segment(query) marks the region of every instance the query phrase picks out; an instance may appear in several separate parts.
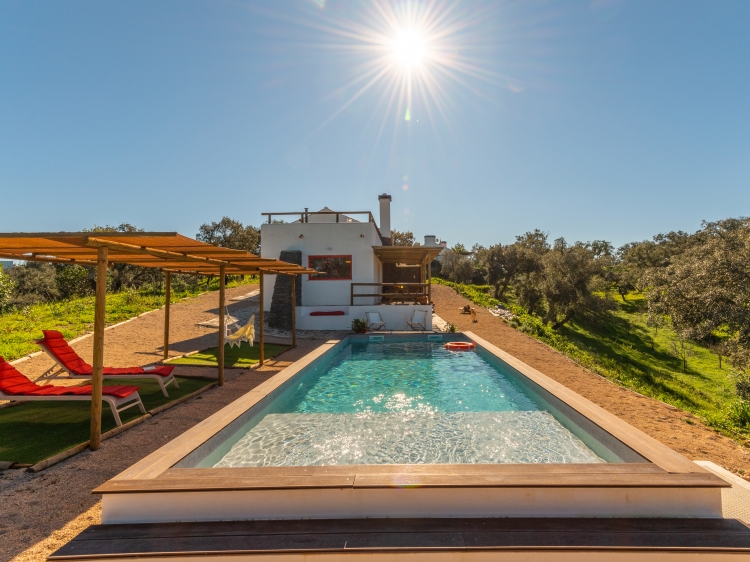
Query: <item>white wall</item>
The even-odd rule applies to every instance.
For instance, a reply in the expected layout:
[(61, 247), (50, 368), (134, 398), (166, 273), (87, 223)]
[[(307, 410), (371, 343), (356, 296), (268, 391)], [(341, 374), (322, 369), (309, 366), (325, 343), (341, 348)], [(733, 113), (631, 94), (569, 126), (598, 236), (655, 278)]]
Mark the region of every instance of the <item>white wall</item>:
[[(381, 242), (374, 224), (367, 222), (362, 223), (304, 223), (262, 224), (261, 229), (261, 257), (278, 258), (282, 250), (297, 250), (302, 252), (302, 265), (307, 267), (309, 255), (352, 255), (352, 280), (309, 280), (307, 275), (302, 275), (302, 306), (350, 305), (351, 282), (382, 282), (382, 266), (375, 256), (371, 246), (380, 246)], [(264, 310), (270, 310), (273, 289), (276, 276), (267, 275), (264, 279)], [(374, 299), (357, 299), (354, 304), (361, 305), (374, 304)], [(361, 288), (357, 292), (376, 292)]]
[[(399, 331), (410, 330), (406, 321), (411, 319), (414, 310), (426, 311), (426, 330), (432, 330), (432, 305), (417, 305), (397, 304), (399, 305), (325, 306), (303, 306), (297, 307), (296, 318), (297, 328), (301, 330), (350, 330), (352, 321), (354, 318), (365, 319), (365, 312), (379, 312), (386, 325), (386, 331)], [(345, 315), (337, 316), (310, 316), (310, 313), (315, 311), (343, 311)]]

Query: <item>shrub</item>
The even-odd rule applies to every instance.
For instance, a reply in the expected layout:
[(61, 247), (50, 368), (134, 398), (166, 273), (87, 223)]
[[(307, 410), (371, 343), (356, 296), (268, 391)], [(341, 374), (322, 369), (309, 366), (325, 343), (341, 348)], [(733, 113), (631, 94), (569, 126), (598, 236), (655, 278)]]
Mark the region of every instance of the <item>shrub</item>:
[(750, 426), (750, 402), (744, 400), (740, 400), (732, 404), (729, 415), (730, 419), (738, 426), (743, 427)]
[(3, 272), (0, 267), (0, 312), (3, 312), (11, 307), (12, 300), (15, 287), (15, 283), (12, 278)]
[(356, 318), (352, 320), (351, 328), (353, 332), (358, 333), (365, 333), (368, 327), (367, 323), (364, 319)]

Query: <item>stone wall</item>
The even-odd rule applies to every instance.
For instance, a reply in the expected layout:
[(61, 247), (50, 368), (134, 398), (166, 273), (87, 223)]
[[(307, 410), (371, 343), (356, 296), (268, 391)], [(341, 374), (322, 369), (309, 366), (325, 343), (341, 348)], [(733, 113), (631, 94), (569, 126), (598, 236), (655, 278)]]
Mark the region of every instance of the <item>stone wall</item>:
[[(292, 307), (291, 298), (291, 287), (292, 279), (296, 280), (295, 294), (297, 306), (301, 306), (301, 276), (277, 275), (274, 286), (268, 323), (268, 327), (284, 330), (291, 330)], [(302, 265), (302, 251), (281, 251), (279, 258), (282, 261), (293, 264)]]

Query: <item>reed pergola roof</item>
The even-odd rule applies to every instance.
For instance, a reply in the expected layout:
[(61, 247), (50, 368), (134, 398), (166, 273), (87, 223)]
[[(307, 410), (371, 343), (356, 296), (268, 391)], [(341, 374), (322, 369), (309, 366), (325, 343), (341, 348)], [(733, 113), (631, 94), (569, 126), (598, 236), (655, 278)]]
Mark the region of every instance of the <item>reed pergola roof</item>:
[(424, 265), (431, 262), (441, 253), (444, 248), (437, 246), (373, 246), (373, 250), (381, 263), (393, 263), (409, 265)]
[(263, 258), (249, 252), (215, 246), (186, 237), (175, 232), (61, 232), (57, 233), (0, 233), (0, 257), (15, 260), (73, 264), (96, 266), (99, 248), (106, 247), (108, 251), (107, 260), (109, 264), (120, 263), (143, 267), (158, 268), (174, 273), (209, 275), (218, 275), (223, 266), (226, 275), (251, 274), (262, 272), (277, 274), (313, 274), (317, 271), (275, 259)]

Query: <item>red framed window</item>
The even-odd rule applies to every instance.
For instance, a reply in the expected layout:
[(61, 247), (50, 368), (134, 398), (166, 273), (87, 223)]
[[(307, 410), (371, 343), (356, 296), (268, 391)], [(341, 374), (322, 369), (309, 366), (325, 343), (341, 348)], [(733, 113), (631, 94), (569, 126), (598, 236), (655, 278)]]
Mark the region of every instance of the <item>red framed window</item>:
[(308, 276), (309, 280), (352, 280), (352, 255), (327, 255), (325, 256), (308, 256), (308, 267), (319, 272), (318, 274), (312, 274)]

